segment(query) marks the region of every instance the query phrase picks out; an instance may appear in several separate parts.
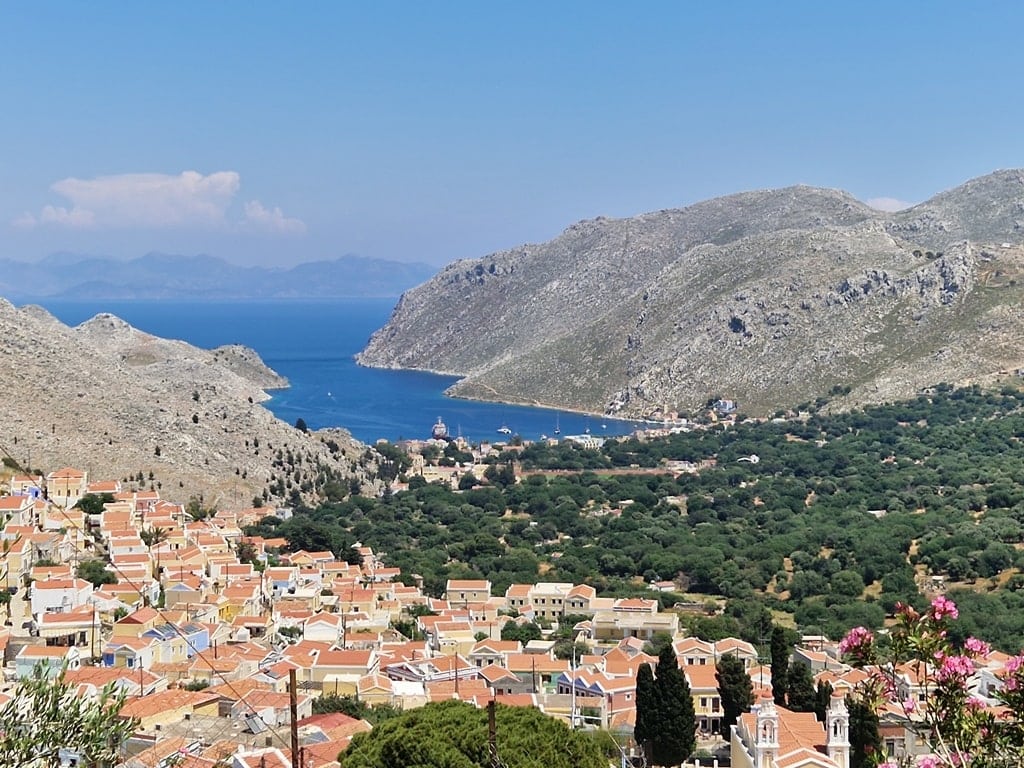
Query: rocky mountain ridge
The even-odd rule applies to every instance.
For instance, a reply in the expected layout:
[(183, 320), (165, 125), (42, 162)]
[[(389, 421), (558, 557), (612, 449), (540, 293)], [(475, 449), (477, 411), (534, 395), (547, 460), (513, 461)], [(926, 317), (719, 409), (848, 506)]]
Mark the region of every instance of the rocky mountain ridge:
[(662, 411), (695, 409), (715, 395), (737, 399), (748, 414), (761, 414), (841, 391), (836, 407), (907, 397), (934, 383), (987, 379), (1023, 366), (1021, 308), (1024, 259), (1024, 172), (1013, 170), (989, 174), (894, 215), (873, 210), (844, 192), (803, 187), (745, 193), (620, 220), (600, 218), (574, 224), (554, 240), (451, 264), (426, 283), (404, 294), (387, 325), (376, 333), (358, 359), (362, 365), (426, 369), (464, 376), (450, 391), (458, 396), (539, 404), (639, 417)]
[(341, 429), (307, 434), (275, 418), (261, 403), (269, 397), (265, 390), (287, 386), (287, 381), (266, 366), (255, 351), (236, 344), (207, 351), (180, 341), (159, 338), (138, 330), (113, 315), (101, 314), (74, 328), (67, 327), (39, 306), (18, 307), (0, 298), (0, 446), (9, 462), (49, 470), (69, 465), (88, 470), (92, 478), (131, 479), (140, 487), (158, 486), (168, 498), (183, 500), (193, 496), (228, 506), (248, 507), (257, 494), (274, 503), (294, 500), (293, 489), (307, 499), (328, 481), (369, 485), (372, 468), (362, 458), (366, 448)]

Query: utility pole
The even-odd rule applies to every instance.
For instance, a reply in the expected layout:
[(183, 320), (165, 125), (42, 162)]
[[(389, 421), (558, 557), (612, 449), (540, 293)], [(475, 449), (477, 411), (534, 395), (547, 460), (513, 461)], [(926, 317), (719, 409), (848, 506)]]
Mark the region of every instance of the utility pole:
[(498, 757), (497, 746), (496, 713), (496, 705), (493, 697), (488, 703), (488, 742), (489, 762), (490, 768), (503, 768)]
[(291, 745), (292, 756), (295, 768), (302, 768), (301, 761), (301, 753), (299, 747), (297, 712), (297, 679), (295, 667), (289, 670), (289, 690)]
[(575, 642), (572, 648), (570, 677), (571, 689), (570, 729), (575, 731), (576, 727), (576, 655)]

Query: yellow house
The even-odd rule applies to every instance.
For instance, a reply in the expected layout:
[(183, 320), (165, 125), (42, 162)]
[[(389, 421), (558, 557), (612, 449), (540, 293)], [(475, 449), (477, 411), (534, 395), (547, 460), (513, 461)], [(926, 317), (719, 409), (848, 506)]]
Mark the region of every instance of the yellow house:
[(722, 706), (716, 676), (716, 667), (707, 665), (692, 665), (681, 667), (689, 685), (693, 701), (695, 718), (698, 730), (705, 733), (718, 732), (722, 716)]
[(73, 507), (86, 492), (87, 482), (87, 473), (70, 467), (66, 467), (50, 473), (47, 477), (46, 489), (48, 499), (67, 508)]
[(114, 623), (112, 630), (112, 639), (138, 638), (145, 632), (166, 622), (157, 610), (149, 607), (144, 607), (122, 618)]
[(381, 704), (394, 704), (393, 682), (384, 675), (376, 674), (370, 674), (359, 679), (357, 689), (358, 699), (370, 706)]
[(374, 650), (337, 650), (329, 649), (320, 651), (310, 669), (312, 682), (323, 684), (323, 690), (342, 695), (351, 695), (356, 693), (359, 679), (376, 671), (379, 666), (379, 658)]
[(8, 526), (5, 530), (0, 546), (2, 550), (2, 558), (6, 567), (0, 570), (6, 571), (6, 582), (4, 586), (9, 589), (23, 586), (23, 583), (29, 572), (33, 561), (31, 543), (28, 536), (19, 536), (15, 538), (8, 538), (7, 533), (12, 527)]
[(470, 603), (479, 603), (486, 602), (491, 596), (491, 582), (487, 580), (461, 580), (451, 579), (447, 581), (445, 597), (452, 606), (460, 606)]

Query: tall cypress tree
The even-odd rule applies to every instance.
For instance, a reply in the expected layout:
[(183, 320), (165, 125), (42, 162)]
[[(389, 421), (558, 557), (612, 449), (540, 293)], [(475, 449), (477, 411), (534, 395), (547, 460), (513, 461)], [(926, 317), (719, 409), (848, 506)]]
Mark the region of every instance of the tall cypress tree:
[(783, 628), (779, 626), (773, 626), (770, 645), (772, 684), (772, 692), (775, 705), (786, 706), (787, 678), (790, 651)]
[(826, 713), (831, 703), (831, 699), (833, 692), (833, 688), (831, 684), (824, 680), (820, 680), (816, 689), (816, 698), (815, 711), (816, 717), (819, 721), (824, 723), (826, 720)]
[(654, 673), (650, 665), (645, 663), (639, 667), (636, 678), (636, 715), (634, 731), (634, 739), (644, 751), (649, 763), (652, 757), (646, 754), (649, 741), (654, 739), (659, 730), (658, 715), (658, 695), (655, 682)]
[(732, 654), (726, 654), (718, 660), (716, 667), (716, 678), (723, 714), (720, 727), (720, 733), (728, 738), (731, 726), (735, 724), (742, 713), (748, 711), (755, 701), (751, 679), (740, 659)]
[(653, 764), (663, 766), (681, 765), (693, 752), (696, 745), (696, 720), (691, 690), (680, 668), (673, 647), (669, 643), (660, 653), (656, 670), (655, 689), (658, 700), (657, 732), (653, 736)]
[(809, 668), (794, 660), (790, 665), (786, 677), (786, 682), (788, 709), (797, 712), (816, 712), (818, 701), (814, 682)]

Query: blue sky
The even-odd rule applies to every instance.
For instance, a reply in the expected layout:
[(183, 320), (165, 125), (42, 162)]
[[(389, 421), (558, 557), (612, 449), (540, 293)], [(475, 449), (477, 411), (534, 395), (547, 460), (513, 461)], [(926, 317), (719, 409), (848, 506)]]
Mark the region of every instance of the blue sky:
[(349, 254), (439, 264), (550, 238), (580, 218), (631, 215), (743, 190), (803, 183), (846, 189), (860, 198), (916, 202), (993, 169), (1024, 166), (1024, 121), (1019, 52), (1024, 8), (1017, 3), (891, 2), (679, 2), (359, 3), (327, 2), (3, 3), (0, 13), (0, 257), (34, 260), (56, 250), (130, 257), (153, 251), (213, 254), (239, 264), (288, 264)]

